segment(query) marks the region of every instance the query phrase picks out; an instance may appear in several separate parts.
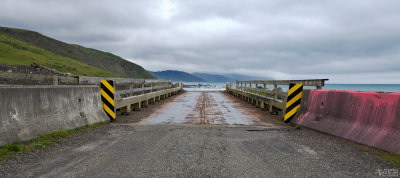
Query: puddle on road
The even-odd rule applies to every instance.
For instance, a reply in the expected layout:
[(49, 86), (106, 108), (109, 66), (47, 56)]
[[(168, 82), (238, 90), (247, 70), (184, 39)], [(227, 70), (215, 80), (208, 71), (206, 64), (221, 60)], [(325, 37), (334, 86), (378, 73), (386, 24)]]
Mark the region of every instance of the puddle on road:
[(174, 123), (176, 124), (181, 123), (185, 123), (186, 121), (186, 115), (191, 114), (195, 107), (198, 99), (201, 94), (201, 92), (186, 92), (185, 94), (173, 99), (170, 103), (167, 104), (157, 111), (141, 121), (140, 123), (151, 124), (163, 124)]
[(252, 125), (257, 122), (259, 125), (259, 118), (252, 114), (246, 112), (235, 105), (238, 103), (233, 103), (231, 99), (227, 97), (221, 92), (186, 92), (185, 94), (173, 99), (170, 103), (167, 104), (157, 111), (141, 121), (142, 124), (217, 124), (240, 125)]
[(253, 124), (252, 120), (256, 119), (254, 118), (250, 115), (244, 114), (243, 113), (240, 109), (234, 107), (232, 101), (225, 97), (222, 93), (218, 92), (212, 92), (208, 94), (210, 95), (210, 97), (214, 99), (214, 103), (216, 103), (216, 106), (221, 113), (225, 119), (226, 124), (230, 124), (231, 125), (236, 124), (247, 125), (251, 125)]

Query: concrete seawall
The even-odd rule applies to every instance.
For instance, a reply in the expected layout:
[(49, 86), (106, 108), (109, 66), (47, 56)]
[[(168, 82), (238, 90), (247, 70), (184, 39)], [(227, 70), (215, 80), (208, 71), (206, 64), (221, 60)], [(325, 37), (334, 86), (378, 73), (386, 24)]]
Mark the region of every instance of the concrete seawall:
[(304, 93), (300, 111), (292, 122), (320, 131), (334, 135), (359, 143), (400, 154), (400, 93), (387, 93), (365, 92), (350, 91), (330, 90), (306, 90)]
[(24, 141), (38, 136), (44, 133), (64, 129), (71, 129), (98, 122), (109, 121), (101, 107), (100, 90), (98, 86), (10, 86), (0, 87), (0, 146), (16, 141)]

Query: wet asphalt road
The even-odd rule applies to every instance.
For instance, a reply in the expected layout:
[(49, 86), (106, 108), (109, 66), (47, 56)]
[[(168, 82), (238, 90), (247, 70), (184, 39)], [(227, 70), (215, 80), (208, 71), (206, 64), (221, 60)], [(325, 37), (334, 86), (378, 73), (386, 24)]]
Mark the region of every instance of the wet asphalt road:
[[(338, 138), (307, 129), (295, 130), (291, 127), (271, 122), (261, 117), (270, 117), (263, 112), (255, 113), (239, 109), (240, 105), (248, 105), (236, 99), (220, 93), (196, 93), (188, 92), (175, 98), (139, 123), (114, 123), (100, 129), (80, 133), (63, 143), (27, 154), (22, 155), (0, 167), (0, 177), (376, 177), (379, 169), (397, 169), (395, 166), (382, 161), (369, 153), (361, 150), (359, 146)], [(235, 118), (235, 122), (241, 122), (249, 125), (238, 125), (229, 121), (229, 113), (241, 114), (241, 117)], [(168, 114), (167, 109), (177, 111), (178, 107), (187, 106), (182, 109), (179, 116), (175, 114)]]

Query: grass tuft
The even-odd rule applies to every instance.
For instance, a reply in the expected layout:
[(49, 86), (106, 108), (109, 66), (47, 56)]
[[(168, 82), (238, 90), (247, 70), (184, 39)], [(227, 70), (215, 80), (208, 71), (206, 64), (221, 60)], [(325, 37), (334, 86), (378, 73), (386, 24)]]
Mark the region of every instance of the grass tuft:
[(300, 125), (295, 125), (294, 128), (295, 130), (299, 130), (303, 127)]
[(62, 130), (44, 134), (36, 138), (34, 138), (23, 143), (19, 142), (15, 142), (11, 144), (4, 145), (4, 146), (0, 148), (0, 164), (4, 163), (6, 160), (14, 158), (17, 154), (25, 153), (36, 149), (40, 149), (54, 144), (59, 142), (64, 141), (69, 138), (73, 135), (82, 131), (91, 130), (104, 126), (106, 123), (101, 122), (90, 125), (87, 125), (79, 128), (68, 130)]
[(396, 165), (400, 168), (400, 154), (396, 154), (380, 150), (366, 146), (362, 145), (358, 147), (363, 151), (371, 153), (381, 159), (389, 162)]
[(400, 155), (392, 153), (383, 153), (379, 155), (380, 158), (384, 160), (388, 161), (396, 165), (400, 168)]

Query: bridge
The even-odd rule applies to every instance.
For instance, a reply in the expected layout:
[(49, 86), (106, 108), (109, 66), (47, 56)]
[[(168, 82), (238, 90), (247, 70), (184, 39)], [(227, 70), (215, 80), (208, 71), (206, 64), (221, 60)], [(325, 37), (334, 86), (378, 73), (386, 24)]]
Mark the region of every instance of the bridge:
[(383, 93), (323, 90), (326, 79), (263, 81), (238, 81), (234, 84), (226, 83), (226, 91), (184, 91), (182, 83), (175, 84), (164, 80), (151, 80), (82, 77), (71, 79), (61, 79), (74, 84), (61, 86), (58, 79), (51, 78), (53, 85), (35, 86), (0, 86), (1, 103), (0, 114), (0, 145), (6, 145), (16, 141), (26, 142), (44, 133), (64, 129), (71, 129), (98, 122), (108, 122), (105, 126), (75, 134), (70, 138), (59, 142), (55, 145), (20, 154), (0, 165), (0, 177), (359, 177), (398, 176), (399, 166), (378, 157), (377, 154), (399, 154), (399, 107), (400, 95), (396, 93)]

